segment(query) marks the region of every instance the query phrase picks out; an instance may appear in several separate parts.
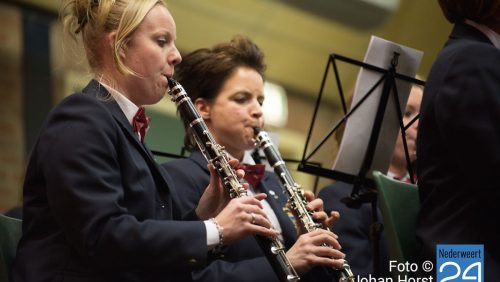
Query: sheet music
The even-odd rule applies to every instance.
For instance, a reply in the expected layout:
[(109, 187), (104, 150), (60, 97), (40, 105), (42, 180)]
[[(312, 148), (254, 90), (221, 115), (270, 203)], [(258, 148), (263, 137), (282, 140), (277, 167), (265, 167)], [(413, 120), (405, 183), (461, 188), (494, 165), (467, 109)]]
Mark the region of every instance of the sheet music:
[[(346, 125), (342, 141), (333, 168), (335, 170), (354, 175), (358, 175), (367, 149), (380, 98), (384, 83), (382, 82), (356, 110), (348, 119)], [(385, 69), (389, 68), (394, 52), (400, 53), (396, 72), (414, 78), (422, 58), (423, 52), (374, 36), (372, 36), (363, 62)], [(372, 164), (366, 176), (368, 178), (372, 178), (372, 170), (378, 170), (387, 174), (399, 129), (399, 123), (393, 96), (392, 88), (389, 98), (381, 128)], [(358, 74), (351, 108), (358, 103), (369, 90), (379, 81), (383, 74), (362, 68)], [(396, 79), (397, 90), (400, 104), (400, 109), (404, 111), (411, 88), (411, 83)]]

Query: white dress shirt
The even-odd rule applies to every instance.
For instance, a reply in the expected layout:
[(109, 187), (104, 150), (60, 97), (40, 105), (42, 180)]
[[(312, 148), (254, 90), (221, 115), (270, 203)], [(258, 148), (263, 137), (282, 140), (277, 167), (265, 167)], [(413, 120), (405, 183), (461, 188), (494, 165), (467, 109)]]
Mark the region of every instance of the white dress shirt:
[[(276, 230), (280, 233), (279, 237), (283, 242), (282, 229), (278, 219), (274, 211), (267, 200), (265, 199), (261, 201), (264, 210), (267, 215), (267, 216), (275, 230)], [(248, 151), (246, 151), (241, 162), (242, 164), (255, 165), (255, 162), (251, 155)], [(257, 194), (254, 188), (250, 185), (247, 193), (249, 196), (253, 196)]]

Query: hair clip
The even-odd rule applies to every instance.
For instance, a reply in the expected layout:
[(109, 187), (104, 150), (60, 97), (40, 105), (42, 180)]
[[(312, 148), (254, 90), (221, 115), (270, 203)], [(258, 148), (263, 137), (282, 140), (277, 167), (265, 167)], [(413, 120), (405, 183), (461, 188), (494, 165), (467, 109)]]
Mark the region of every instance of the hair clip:
[[(87, 24), (88, 20), (88, 13), (85, 13), (87, 14), (83, 17), (79, 18), (77, 22), (78, 24), (78, 26), (75, 32), (77, 34), (82, 31), (85, 25)], [(92, 0), (90, 7), (91, 10), (98, 6), (99, 6), (100, 2), (99, 0)]]

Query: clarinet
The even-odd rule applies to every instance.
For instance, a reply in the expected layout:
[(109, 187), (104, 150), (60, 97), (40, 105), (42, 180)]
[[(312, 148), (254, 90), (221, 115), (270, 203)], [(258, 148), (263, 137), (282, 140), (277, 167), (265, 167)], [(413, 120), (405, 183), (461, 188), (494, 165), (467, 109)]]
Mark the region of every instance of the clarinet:
[[(269, 163), (273, 168), (276, 175), (277, 175), (281, 182), (287, 195), (290, 206), (295, 212), (299, 219), (302, 225), (308, 233), (320, 228), (329, 229), (314, 221), (312, 217), (312, 212), (306, 209), (307, 201), (304, 196), (304, 192), (299, 184), (296, 183), (287, 168), (278, 150), (276, 149), (267, 133), (259, 128), (254, 128), (254, 132), (256, 137), (257, 145), (264, 153)], [(344, 263), (340, 269), (334, 269), (340, 271), (340, 282), (354, 282), (355, 278), (348, 263), (344, 259)]]
[[(198, 146), (209, 163), (213, 165), (222, 180), (223, 185), (229, 192), (230, 198), (235, 198), (247, 196), (247, 192), (239, 181), (234, 171), (229, 164), (228, 159), (223, 146), (217, 144), (202, 118), (184, 89), (177, 81), (170, 78), (168, 79), (169, 89), (169, 94), (173, 103), (174, 101), (182, 117), (190, 126), (192, 136), (193, 135)], [(295, 282), (301, 280), (286, 256), (284, 246), (278, 238), (255, 235), (256, 240), (262, 249), (281, 282)]]

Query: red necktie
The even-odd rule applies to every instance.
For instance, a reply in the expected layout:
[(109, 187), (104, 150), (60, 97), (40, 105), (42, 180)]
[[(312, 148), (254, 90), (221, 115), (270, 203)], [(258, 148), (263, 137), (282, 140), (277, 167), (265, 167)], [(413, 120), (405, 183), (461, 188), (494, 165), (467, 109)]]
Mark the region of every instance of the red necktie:
[(150, 118), (145, 115), (145, 111), (144, 107), (139, 107), (139, 109), (135, 115), (132, 121), (133, 129), (134, 127), (134, 132), (138, 133), (140, 136), (140, 141), (143, 142), (145, 135), (151, 121), (151, 118)]
[(260, 182), (264, 175), (265, 169), (265, 165), (263, 164), (247, 165), (249, 164), (239, 164), (236, 169), (242, 169), (246, 172), (244, 178), (252, 187), (256, 188), (257, 186)]

